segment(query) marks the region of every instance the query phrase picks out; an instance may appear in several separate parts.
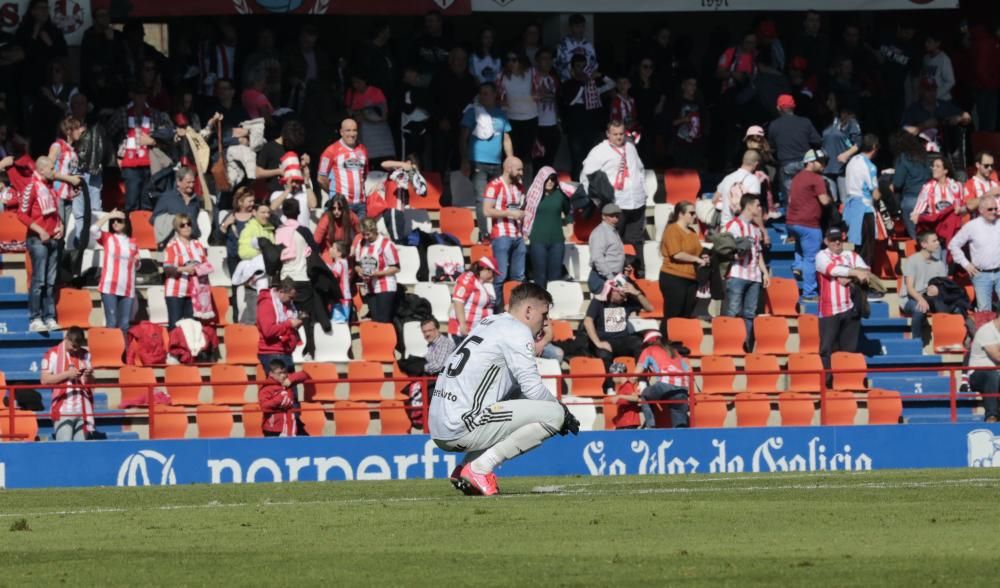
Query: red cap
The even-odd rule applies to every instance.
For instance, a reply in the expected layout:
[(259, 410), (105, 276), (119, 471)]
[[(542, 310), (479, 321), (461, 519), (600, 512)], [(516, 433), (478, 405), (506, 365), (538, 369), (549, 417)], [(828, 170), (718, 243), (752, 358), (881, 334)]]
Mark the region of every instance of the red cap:
[(480, 267), (489, 269), (493, 271), (494, 273), (498, 272), (498, 264), (494, 257), (489, 255), (485, 255), (478, 260)]
[(777, 32), (775, 23), (770, 20), (764, 20), (759, 23), (756, 31), (759, 36), (766, 39), (771, 40), (777, 37)]
[(189, 126), (189, 122), (187, 117), (182, 113), (177, 113), (174, 117), (174, 122), (175, 126), (180, 127), (185, 127)]
[(777, 102), (777, 108), (780, 110), (790, 109), (794, 109), (796, 105), (794, 98), (789, 94), (783, 94), (778, 97)]

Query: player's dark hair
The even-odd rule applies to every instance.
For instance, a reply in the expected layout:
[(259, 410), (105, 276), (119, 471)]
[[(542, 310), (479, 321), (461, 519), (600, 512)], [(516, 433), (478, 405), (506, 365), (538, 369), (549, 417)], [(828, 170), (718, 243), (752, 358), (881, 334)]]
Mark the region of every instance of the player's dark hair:
[(78, 347), (82, 347), (86, 345), (86, 336), (84, 330), (77, 326), (73, 326), (66, 329), (65, 339)]
[(513, 310), (528, 301), (533, 301), (544, 302), (550, 305), (553, 305), (553, 298), (549, 292), (536, 284), (527, 282), (518, 286), (512, 290), (508, 304), (510, 310)]

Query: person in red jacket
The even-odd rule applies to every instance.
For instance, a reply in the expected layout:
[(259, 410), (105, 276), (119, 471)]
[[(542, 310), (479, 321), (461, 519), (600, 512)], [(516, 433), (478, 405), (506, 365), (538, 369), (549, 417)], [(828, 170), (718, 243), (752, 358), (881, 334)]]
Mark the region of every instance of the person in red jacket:
[(286, 366), (293, 366), (294, 362), (291, 355), (294, 350), (301, 342), (297, 329), (303, 324), (294, 303), (296, 292), (295, 284), (291, 279), (285, 278), (279, 283), (278, 287), (261, 290), (258, 296), (257, 306), (256, 323), (259, 332), (258, 357), (264, 369), (269, 369), (270, 361), (276, 359), (283, 361)]
[(55, 317), (55, 284), (64, 229), (59, 212), (58, 201), (52, 187), (54, 176), (54, 164), (49, 158), (44, 156), (37, 159), (34, 172), (23, 191), (18, 216), (19, 220), (29, 229), (26, 243), (33, 270), (29, 293), (29, 311), (30, 317), (29, 330), (33, 332), (59, 330)]
[(615, 361), (609, 368), (609, 374), (620, 374), (611, 378), (617, 388), (613, 397), (617, 406), (617, 412), (612, 420), (612, 424), (615, 429), (639, 429), (641, 424), (640, 407), (641, 397), (635, 386), (634, 378), (625, 376), (627, 369), (627, 365)]
[(275, 437), (304, 436), (308, 435), (294, 410), (297, 405), (295, 392), (293, 386), (306, 381), (309, 376), (304, 372), (288, 373), (287, 363), (280, 359), (272, 359), (267, 364), (268, 378), (260, 388), (258, 394), (258, 401), (263, 413), (262, 433), (266, 437)]

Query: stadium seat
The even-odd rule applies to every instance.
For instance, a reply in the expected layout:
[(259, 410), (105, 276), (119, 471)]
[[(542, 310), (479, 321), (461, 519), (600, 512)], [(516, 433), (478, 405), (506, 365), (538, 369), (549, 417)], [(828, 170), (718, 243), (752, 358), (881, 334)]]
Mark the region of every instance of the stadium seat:
[(126, 365), (121, 368), (118, 373), (118, 380), (121, 387), (120, 391), (121, 403), (140, 398), (146, 398), (150, 391), (158, 386), (154, 371), (152, 367), (130, 366)]
[(514, 280), (509, 280), (504, 282), (502, 292), (503, 296), (504, 306), (506, 308), (507, 303), (510, 299), (511, 293), (516, 287), (520, 286), (522, 282)]
[[(756, 353), (745, 356), (744, 370), (746, 374), (746, 391), (752, 393), (773, 393), (778, 391), (778, 384), (780, 367), (776, 356)], [(775, 372), (771, 374), (760, 373), (758, 372)]]
[(653, 206), (655, 203), (655, 197), (659, 188), (658, 183), (657, 171), (650, 169), (644, 169), (644, 191), (646, 195), (646, 206)]
[(226, 246), (208, 246), (206, 250), (207, 261), (214, 267), (214, 271), (209, 274), (209, 282), (211, 286), (216, 287), (233, 288), (227, 261), (228, 254)]
[(678, 342), (689, 349), (690, 353), (689, 357), (700, 357), (703, 337), (703, 329), (700, 319), (692, 319), (675, 317), (667, 320), (667, 332), (669, 340)]
[[(19, 219), (16, 213), (5, 211), (0, 213), (0, 242), (24, 242), (27, 237), (27, 228)], [(25, 254), (26, 259), (28, 254)]]
[(216, 286), (212, 286), (211, 291), (213, 305), (213, 309), (216, 314), (216, 324), (220, 326), (224, 326), (233, 322), (233, 317), (230, 317), (230, 312), (231, 306), (230, 301), (230, 297), (232, 290), (230, 287)]
[(613, 422), (618, 413), (618, 404), (616, 398), (613, 396), (604, 397), (602, 408), (604, 423), (604, 430), (614, 430), (615, 428)]
[[(733, 393), (735, 388), (735, 363), (732, 357), (726, 356), (713, 356), (706, 356), (701, 359), (702, 387), (701, 392), (707, 394), (718, 394), (722, 393), (729, 394)], [(725, 375), (704, 375), (705, 373), (722, 372), (728, 373)]]
[(563, 403), (569, 411), (580, 423), (580, 431), (590, 431), (595, 429), (597, 418), (597, 408), (595, 402), (603, 402), (593, 400), (589, 398), (584, 398), (569, 396), (563, 398)]
[(814, 404), (814, 398), (812, 395), (795, 392), (784, 392), (779, 395), (778, 400), (778, 404), (781, 421), (781, 426), (809, 426), (813, 423), (815, 409)]
[(902, 413), (903, 407), (900, 393), (896, 391), (877, 389), (870, 389), (867, 396), (868, 424), (876, 425), (899, 424)]
[(666, 193), (666, 202), (675, 204), (682, 201), (689, 201), (694, 202), (699, 198), (701, 186), (700, 176), (698, 170), (688, 169), (667, 169), (664, 174), (664, 186)]
[(727, 403), (722, 396), (715, 396), (693, 395), (690, 410), (690, 426), (694, 428), (719, 428), (723, 427), (728, 414)]
[(169, 320), (165, 297), (165, 287), (161, 285), (159, 286), (148, 286), (145, 290), (149, 320), (156, 324), (164, 325), (168, 324)]
[(664, 302), (661, 290), (657, 281), (642, 279), (636, 281), (639, 288), (653, 307), (652, 311), (640, 311), (639, 316), (643, 318), (650, 318), (659, 319), (663, 318), (663, 310)]
[(637, 256), (637, 252), (635, 247), (632, 243), (627, 243), (623, 245), (623, 250), (626, 256)]
[(70, 288), (62, 288), (58, 290), (56, 309), (57, 321), (63, 329), (73, 326), (88, 329), (91, 325), (90, 319), (92, 308), (91, 296), (90, 291)]
[(964, 352), (967, 333), (964, 317), (960, 314), (938, 313), (933, 313), (929, 315), (932, 329), (933, 345), (934, 351), (938, 353), (947, 352)]
[(392, 365), (391, 378), (392, 378), (393, 394), (392, 399), (397, 400), (407, 400), (407, 395), (403, 393), (404, 389), (415, 381), (412, 377), (402, 371), (399, 367), (398, 362), (394, 362)]
[(330, 403), (336, 401), (336, 386), (340, 377), (336, 366), (330, 363), (320, 362), (309, 362), (302, 364), (301, 369), (309, 376), (310, 381), (304, 384), (303, 391), (303, 399), (312, 402), (325, 402)]
[(746, 326), (743, 318), (719, 316), (712, 319), (713, 355), (741, 356), (745, 355), (744, 345), (747, 339)]
[[(212, 217), (209, 211), (203, 209), (198, 212), (195, 222), (200, 234), (198, 240), (206, 249), (209, 245), (208, 240), (212, 232)], [(222, 269), (217, 266), (216, 269)]]
[(379, 418), (382, 435), (402, 435), (409, 434), (411, 429), (411, 424), (404, 401), (398, 400), (382, 400), (379, 405)]
[(254, 365), (255, 371), (254, 382), (263, 382), (268, 379), (268, 375), (265, 371), (263, 367), (259, 362)]
[(591, 263), (589, 245), (585, 244), (575, 244), (567, 243), (564, 252), (564, 265), (568, 273), (575, 281), (582, 282), (586, 282), (589, 276), (591, 269)]
[(6, 407), (0, 407), (0, 441), (9, 442), (17, 441), (26, 442), (33, 442), (37, 440), (39, 428), (35, 411), (16, 409), (14, 411), (14, 428), (9, 431), (10, 413), (10, 409)]
[(244, 367), (217, 363), (211, 366), (210, 379), (212, 383), (212, 403), (218, 405), (243, 405), (246, 401), (246, 392), (248, 385), (247, 376)]
[(336, 436), (352, 435), (357, 436), (367, 434), (370, 422), (370, 415), (367, 404), (361, 402), (345, 401), (339, 401), (334, 404), (333, 411)]
[(767, 426), (770, 417), (771, 409), (769, 397), (765, 394), (747, 392), (736, 395), (734, 402), (737, 426), (740, 427), (762, 427)]
[(605, 395), (603, 387), (604, 377), (590, 377), (584, 378), (579, 376), (594, 375), (600, 376), (606, 372), (603, 361), (597, 358), (587, 357), (574, 357), (569, 360), (569, 370), (571, 385), (571, 395), (585, 397), (601, 397)]
[(361, 358), (367, 361), (372, 361), (389, 363), (395, 361), (395, 349), (397, 342), (394, 325), (390, 323), (382, 323), (371, 321), (360, 322), (359, 329), (362, 352)]
[(833, 373), (833, 389), (855, 391), (868, 389), (865, 383), (866, 374), (864, 371), (852, 373), (843, 373), (839, 370), (867, 370), (867, 365), (864, 355), (859, 353), (841, 352), (834, 352), (831, 356), (831, 369)]
[(201, 377), (199, 367), (191, 365), (169, 365), (165, 367), (164, 378), (164, 384), (171, 397), (171, 404), (183, 406), (196, 406), (200, 404)]
[(800, 314), (797, 319), (799, 340), (799, 353), (819, 354), (819, 329), (818, 316), (809, 314)]
[[(352, 348), (351, 330), (349, 324), (333, 324), (330, 334), (325, 333), (319, 324), (314, 324), (314, 337), (316, 344), (315, 361), (342, 363), (349, 361), (349, 354)], [(293, 356), (296, 356), (302, 352), (303, 347), (299, 346)]]
[(440, 323), (447, 324), (450, 308), (452, 302), (449, 288), (446, 284), (436, 283), (422, 282), (416, 284), (413, 289), (414, 294), (429, 301), (431, 305), (433, 315)]
[(224, 342), (226, 351), (224, 359), (226, 363), (236, 365), (255, 365), (259, 363), (257, 352), (259, 336), (256, 326), (234, 323), (224, 326)]
[(551, 281), (547, 283), (547, 288), (553, 298), (554, 303), (550, 313), (550, 318), (555, 319), (579, 319), (583, 317), (583, 312), (582, 308), (584, 301), (583, 291), (579, 283), (575, 282), (559, 281)]
[(754, 318), (755, 352), (759, 354), (782, 355), (788, 355), (787, 344), (790, 334), (787, 319), (783, 317), (759, 315)]
[(182, 439), (186, 437), (188, 425), (188, 419), (185, 407), (180, 407), (161, 405), (154, 405), (152, 411), (150, 418), (150, 439)]
[(625, 365), (627, 374), (634, 374), (636, 371), (636, 359), (630, 356), (618, 356), (613, 358), (613, 363), (621, 363)]
[(766, 290), (766, 307), (771, 315), (782, 317), (793, 317), (798, 315), (798, 309), (799, 289), (794, 279), (776, 277), (772, 277)]
[(242, 422), (244, 430), (244, 437), (249, 438), (254, 438), (263, 437), (263, 432), (262, 428), (263, 422), (263, 413), (258, 403), (249, 403), (243, 405), (242, 412)]
[(811, 371), (816, 373), (789, 373), (788, 391), (806, 393), (818, 393), (821, 388), (821, 374), (823, 366), (820, 356), (815, 354), (798, 353), (789, 355), (787, 367), (788, 372), (798, 372)]
[(123, 365), (123, 357), (125, 349), (123, 332), (117, 328), (92, 327), (87, 331), (88, 346), (91, 356), (91, 360), (93, 368), (117, 368)]
[(853, 425), (857, 411), (857, 402), (852, 392), (832, 390), (827, 392), (825, 422), (822, 424), (829, 425)]
[(141, 249), (151, 250), (155, 251), (158, 247), (153, 226), (150, 221), (152, 215), (152, 211), (136, 210), (129, 213), (129, 218), (132, 230), (132, 238), (135, 239), (137, 246)]
[(417, 283), (417, 273), (420, 267), (420, 256), (417, 247), (409, 246), (397, 245), (397, 248), (400, 270), (396, 277), (399, 284), (408, 285), (412, 285)]
[(230, 438), (234, 422), (233, 415), (229, 407), (210, 404), (199, 405), (196, 409), (196, 421), (199, 438)]
[(369, 382), (350, 382), (348, 398), (352, 401), (363, 402), (377, 402), (381, 400), (382, 380), (385, 376), (382, 364), (374, 361), (353, 361), (348, 363), (347, 380), (359, 379), (366, 380), (381, 380)]
[(423, 175), (426, 182), (427, 188), (426, 194), (422, 196), (419, 195), (409, 198), (409, 206), (414, 209), (425, 210), (441, 210), (441, 204), (440, 200), (443, 192), (443, 180), (440, 172), (426, 171), (421, 171), (421, 175)]
[(470, 249), (470, 255), (469, 257), (470, 263), (474, 263), (487, 256), (492, 256), (492, 245), (485, 243), (478, 243), (472, 245)]
[(543, 383), (553, 396), (559, 397), (559, 379), (555, 377), (547, 377), (550, 376), (559, 376), (563, 373), (559, 362), (554, 359), (540, 358), (536, 357), (536, 364)]
[(425, 357), (427, 352), (428, 346), (423, 334), (420, 321), (408, 321), (403, 324), (403, 335), (404, 357)]
[(301, 402), (299, 417), (305, 429), (309, 436), (314, 437), (324, 436), (326, 425), (328, 421), (322, 404), (317, 402)]
[(653, 241), (658, 244), (661, 243), (663, 233), (666, 227), (669, 222), (669, 218), (673, 210), (674, 205), (670, 203), (665, 204), (656, 204), (654, 207), (654, 228)]
[(462, 247), (450, 245), (444, 245), (437, 244), (431, 245), (427, 248), (427, 261), (430, 278), (433, 279), (438, 265), (446, 263), (455, 263), (460, 268), (465, 268), (465, 262)]
[(573, 327), (568, 321), (560, 320), (554, 320), (550, 321), (553, 332), (553, 341), (568, 341), (574, 339)]
[(647, 275), (652, 276), (658, 272), (662, 264), (662, 256), (660, 252), (661, 245), (659, 241), (646, 240), (643, 245), (643, 260), (647, 271)]
[(446, 234), (450, 234), (459, 239), (462, 246), (470, 246), (474, 241), (473, 232), (476, 228), (474, 214), (470, 209), (457, 207), (442, 207), (439, 213), (440, 225), (440, 231)]

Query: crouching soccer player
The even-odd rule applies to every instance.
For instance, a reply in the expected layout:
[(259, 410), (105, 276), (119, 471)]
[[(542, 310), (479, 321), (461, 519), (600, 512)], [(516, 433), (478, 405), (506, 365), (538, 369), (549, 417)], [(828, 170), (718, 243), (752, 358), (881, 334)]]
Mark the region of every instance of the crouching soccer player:
[(499, 493), (494, 469), (504, 462), (536, 447), (555, 434), (578, 433), (580, 423), (544, 386), (538, 371), (534, 353), (535, 336), (547, 325), (552, 296), (536, 284), (526, 283), (514, 289), (510, 296), (508, 312), (482, 319), (449, 358), (435, 388), (429, 411), (430, 433), (438, 447), (446, 451), (466, 453), (463, 461), (450, 476), (456, 488), (470, 495), (491, 495)]

